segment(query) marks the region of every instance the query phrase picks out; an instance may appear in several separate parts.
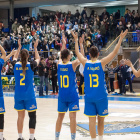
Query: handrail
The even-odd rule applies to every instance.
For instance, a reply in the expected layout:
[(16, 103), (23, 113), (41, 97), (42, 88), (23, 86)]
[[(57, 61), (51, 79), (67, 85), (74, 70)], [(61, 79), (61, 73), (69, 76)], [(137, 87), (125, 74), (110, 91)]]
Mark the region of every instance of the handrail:
[(115, 43), (113, 42), (117, 42), (115, 41), (121, 36), (119, 35), (107, 48), (104, 50), (100, 50), (102, 51), (106, 51)]
[[(100, 50), (103, 52), (108, 50), (114, 43), (120, 36), (120, 35), (107, 47), (105, 50)], [(129, 32), (126, 34), (131, 33), (139, 33), (137, 32)], [(140, 50), (140, 47), (139, 48)]]
[(132, 65), (135, 66), (136, 64), (139, 60), (138, 58), (135, 63)]

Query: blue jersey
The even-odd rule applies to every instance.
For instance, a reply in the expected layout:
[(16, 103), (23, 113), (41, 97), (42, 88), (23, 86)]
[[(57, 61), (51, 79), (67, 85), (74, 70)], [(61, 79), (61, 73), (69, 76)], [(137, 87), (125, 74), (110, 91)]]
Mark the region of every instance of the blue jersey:
[(31, 68), (31, 64), (28, 62), (26, 66), (26, 73), (24, 76), (22, 68), (22, 64), (21, 62), (17, 62), (16, 64), (15, 62), (14, 68), (15, 84), (15, 99), (20, 100), (28, 100), (34, 98), (35, 98), (34, 85), (34, 73), (32, 69)]
[(69, 62), (65, 64), (62, 63), (64, 62), (60, 62), (58, 65), (57, 73), (58, 75), (59, 91), (59, 96), (58, 98), (63, 102), (70, 102), (75, 101), (79, 99), (78, 94), (78, 89), (77, 85), (76, 74), (73, 70), (73, 67), (71, 62)]
[(3, 96), (2, 83), (1, 76), (1, 72), (3, 67), (4, 61), (4, 60), (0, 58), (0, 97), (4, 97)]
[(108, 88), (106, 88), (105, 79), (104, 72), (102, 68), (101, 62), (98, 60), (94, 62), (90, 61), (87, 61), (85, 65), (84, 71), (84, 75), (85, 89), (85, 100), (89, 102), (92, 102), (103, 99), (103, 98), (107, 97), (107, 93), (108, 94), (106, 89)]

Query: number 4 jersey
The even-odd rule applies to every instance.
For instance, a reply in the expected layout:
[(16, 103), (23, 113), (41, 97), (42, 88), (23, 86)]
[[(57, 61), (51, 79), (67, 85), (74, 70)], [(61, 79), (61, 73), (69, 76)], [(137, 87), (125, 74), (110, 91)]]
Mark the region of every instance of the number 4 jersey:
[(85, 65), (84, 71), (84, 75), (85, 89), (85, 100), (89, 102), (92, 102), (103, 99), (103, 98), (107, 97), (107, 93), (108, 95), (106, 88), (107, 90), (106, 86), (104, 72), (102, 68), (101, 62), (98, 60), (94, 62), (90, 61), (87, 61)]
[(34, 74), (33, 70), (37, 67), (37, 65), (36, 61), (32, 61), (27, 63), (26, 68), (26, 73), (24, 76), (22, 68), (22, 63), (20, 62), (13, 61), (14, 70), (15, 82), (15, 99), (20, 100), (28, 100), (34, 98), (35, 98), (34, 83)]
[(76, 78), (76, 74), (73, 70), (73, 67), (71, 62), (65, 63), (65, 64), (62, 62), (61, 61), (58, 65), (57, 73), (58, 75), (59, 91), (59, 95), (58, 99), (62, 101), (63, 102), (70, 102), (75, 101), (79, 99), (78, 92), (77, 82)]

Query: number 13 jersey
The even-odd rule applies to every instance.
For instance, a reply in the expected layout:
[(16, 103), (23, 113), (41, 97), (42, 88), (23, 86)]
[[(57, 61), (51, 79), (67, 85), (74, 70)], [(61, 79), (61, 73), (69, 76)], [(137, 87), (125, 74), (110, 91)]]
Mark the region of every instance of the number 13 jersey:
[(14, 65), (14, 69), (15, 83), (15, 99), (22, 100), (28, 100), (34, 98), (35, 98), (34, 83), (34, 73), (33, 71), (36, 66), (37, 68), (37, 64), (36, 61), (27, 62), (26, 69), (26, 73), (24, 76), (22, 68), (22, 63), (20, 62), (13, 61)]
[(84, 75), (85, 89), (85, 100), (89, 102), (92, 102), (103, 99), (103, 98), (107, 97), (107, 90), (105, 80), (104, 72), (100, 61), (98, 60), (94, 62), (90, 61), (87, 61), (85, 65), (84, 71)]
[(79, 99), (78, 94), (78, 89), (77, 85), (76, 74), (73, 70), (73, 67), (71, 62), (65, 63), (65, 64), (62, 62), (61, 61), (58, 65), (57, 73), (58, 75), (59, 91), (59, 95), (58, 99), (59, 99), (63, 102), (70, 102), (75, 101)]

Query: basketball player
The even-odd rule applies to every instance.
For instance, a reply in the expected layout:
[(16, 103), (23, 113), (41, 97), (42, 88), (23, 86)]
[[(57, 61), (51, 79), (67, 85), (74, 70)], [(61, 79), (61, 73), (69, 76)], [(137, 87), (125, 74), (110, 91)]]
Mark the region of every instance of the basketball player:
[(2, 86), (1, 75), (1, 71), (3, 67), (4, 62), (5, 62), (13, 55), (14, 55), (16, 51), (13, 50), (7, 57), (6, 54), (6, 53), (3, 47), (0, 45), (0, 50), (2, 54), (1, 58), (0, 59), (0, 140), (5, 140), (3, 137), (4, 122), (4, 117), (5, 109), (4, 100)]
[(140, 75), (140, 69), (137, 71), (134, 67), (130, 60), (126, 59), (128, 60), (125, 60), (125, 64), (131, 67), (132, 70), (134, 75), (138, 78)]
[[(15, 82), (15, 93), (14, 97), (15, 103), (14, 107), (18, 112), (18, 116), (17, 125), (18, 133), (19, 137), (18, 140), (24, 140), (22, 136), (23, 126), (24, 119), (25, 115), (25, 110), (29, 111), (28, 112), (29, 117), (29, 121), (30, 139), (28, 140), (35, 140), (34, 135), (36, 123), (36, 113), (37, 107), (35, 94), (34, 89), (34, 84), (33, 86), (34, 80), (33, 81), (34, 75), (34, 69), (38, 66), (40, 59), (39, 55), (37, 50), (38, 40), (37, 40), (34, 46), (35, 52), (35, 59), (37, 60), (28, 62), (29, 54), (29, 52), (25, 49), (21, 50), (21, 53), (20, 50), (21, 49), (21, 45), (19, 42), (19, 47), (17, 53), (15, 53), (13, 61), (14, 70)], [(17, 62), (17, 61), (19, 53), (20, 52), (20, 56), (21, 58), (21, 62)]]
[[(76, 78), (76, 74), (75, 72), (77, 67), (80, 63), (79, 60), (75, 60), (71, 62), (70, 63), (71, 56), (70, 52), (68, 49), (64, 49), (66, 44), (66, 40), (64, 34), (62, 40), (63, 44), (62, 49), (60, 54), (60, 58), (57, 64), (57, 71), (59, 87), (58, 105), (58, 118), (56, 124), (55, 140), (59, 140), (60, 131), (61, 131), (62, 122), (67, 111), (69, 109), (70, 124), (71, 134), (71, 140), (75, 140), (76, 134), (76, 112), (79, 111), (79, 100), (77, 83)], [(83, 49), (82, 47), (81, 49)]]
[(85, 109), (84, 114), (88, 116), (89, 118), (89, 127), (91, 138), (91, 140), (96, 140), (96, 117), (98, 114), (98, 135), (99, 140), (103, 140), (104, 124), (105, 115), (106, 117), (108, 114), (108, 103), (106, 87), (105, 82), (104, 71), (105, 65), (109, 63), (115, 56), (117, 54), (120, 47), (123, 39), (126, 35), (128, 31), (126, 30), (123, 34), (123, 32), (120, 34), (120, 38), (114, 50), (108, 56), (104, 58), (99, 61), (98, 59), (99, 53), (98, 48), (94, 46), (90, 48), (90, 52), (89, 54), (91, 59), (90, 61), (83, 57), (83, 55), (79, 52), (78, 43), (78, 35), (76, 34), (72, 31), (72, 34), (75, 39), (75, 51), (78, 58), (81, 63), (83, 64), (84, 68), (84, 73), (85, 91)]

